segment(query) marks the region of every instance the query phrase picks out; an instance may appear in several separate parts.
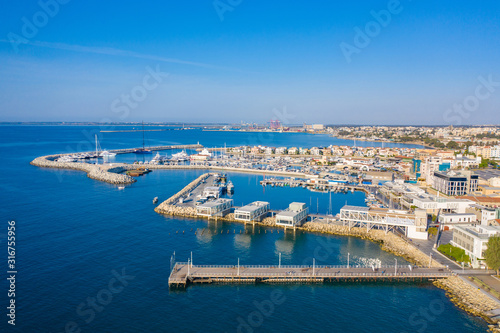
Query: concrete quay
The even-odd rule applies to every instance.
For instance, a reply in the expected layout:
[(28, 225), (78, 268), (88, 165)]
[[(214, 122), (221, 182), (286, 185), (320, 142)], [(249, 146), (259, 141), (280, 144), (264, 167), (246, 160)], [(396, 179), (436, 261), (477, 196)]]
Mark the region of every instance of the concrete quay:
[(217, 282), (232, 283), (296, 283), (311, 282), (315, 283), (332, 282), (371, 282), (378, 281), (401, 282), (415, 282), (426, 281), (451, 276), (450, 272), (441, 268), (417, 268), (410, 265), (374, 267), (332, 266), (301, 266), (289, 265), (285, 266), (255, 265), (193, 265), (189, 263), (175, 263), (169, 278), (169, 287), (185, 287), (190, 283), (213, 283)]

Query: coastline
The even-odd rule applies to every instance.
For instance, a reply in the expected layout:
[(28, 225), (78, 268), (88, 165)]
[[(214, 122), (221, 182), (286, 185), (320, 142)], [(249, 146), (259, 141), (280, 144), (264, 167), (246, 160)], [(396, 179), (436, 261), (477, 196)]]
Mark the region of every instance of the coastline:
[(434, 285), (439, 288), (445, 290), (447, 296), (453, 304), (466, 312), (470, 315), (480, 317), (486, 321), (489, 325), (490, 331), (495, 332), (500, 332), (500, 322), (493, 321), (487, 314), (487, 312), (498, 308), (498, 302), (494, 301), (464, 280), (465, 277), (457, 276), (453, 276), (445, 279), (440, 279), (433, 282)]
[(419, 145), (427, 149), (436, 149), (435, 147), (429, 146), (424, 143), (425, 142), (419, 141), (412, 141), (402, 142), (392, 141), (376, 140), (372, 140), (357, 138), (348, 137), (340, 136), (331, 136), (339, 139), (348, 140), (353, 140), (365, 142), (374, 142), (383, 143), (400, 144), (404, 144)]

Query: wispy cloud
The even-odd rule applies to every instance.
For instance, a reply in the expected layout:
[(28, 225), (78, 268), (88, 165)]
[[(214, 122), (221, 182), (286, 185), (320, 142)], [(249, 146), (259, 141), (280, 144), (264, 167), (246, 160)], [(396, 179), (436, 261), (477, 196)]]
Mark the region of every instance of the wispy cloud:
[[(30, 41), (24, 44), (26, 44), (37, 47), (49, 48), (53, 49), (84, 53), (101, 54), (105, 55), (144, 59), (162, 62), (172, 63), (184, 65), (200, 67), (212, 69), (241, 72), (241, 70), (233, 68), (203, 63), (184, 60), (180, 59), (163, 57), (159, 56), (139, 53), (131, 51), (107, 47), (94, 47), (71, 44), (36, 41)], [(0, 43), (11, 43), (11, 41), (0, 39)]]

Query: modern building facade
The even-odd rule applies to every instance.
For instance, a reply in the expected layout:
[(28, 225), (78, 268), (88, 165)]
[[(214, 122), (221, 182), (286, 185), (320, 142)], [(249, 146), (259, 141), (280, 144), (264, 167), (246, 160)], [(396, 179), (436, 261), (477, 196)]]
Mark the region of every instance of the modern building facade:
[(242, 207), (236, 209), (234, 213), (234, 219), (247, 222), (254, 221), (261, 221), (268, 213), (270, 209), (270, 204), (267, 202), (260, 201), (256, 201)]
[(466, 213), (456, 214), (450, 213), (452, 214), (440, 214), (438, 218), (438, 221), (443, 229), (452, 229), (457, 225), (462, 225), (467, 224), (478, 223), (476, 214), (470, 213)]
[(283, 211), (279, 212), (276, 216), (276, 224), (281, 225), (287, 227), (293, 227), (300, 226), (306, 219), (308, 215), (308, 209), (305, 203), (292, 202), (289, 206), (289, 208)]
[(436, 171), (434, 174), (432, 186), (438, 191), (450, 196), (462, 196), (477, 191), (478, 183), (478, 176), (466, 171), (458, 172), (454, 171), (444, 172), (440, 172)]
[(226, 215), (231, 209), (233, 205), (233, 199), (220, 198), (213, 201), (207, 202), (196, 207), (197, 215), (202, 216), (206, 216), (211, 217), (218, 216), (220, 217)]
[(470, 227), (462, 226), (456, 226), (453, 231), (453, 238), (451, 242), (451, 245), (458, 247), (464, 250), (471, 260), (472, 266), (476, 268), (483, 266), (485, 266), (484, 262), (484, 252), (487, 248), (487, 242), (491, 236), (500, 235), (500, 227), (479, 225), (481, 226)]

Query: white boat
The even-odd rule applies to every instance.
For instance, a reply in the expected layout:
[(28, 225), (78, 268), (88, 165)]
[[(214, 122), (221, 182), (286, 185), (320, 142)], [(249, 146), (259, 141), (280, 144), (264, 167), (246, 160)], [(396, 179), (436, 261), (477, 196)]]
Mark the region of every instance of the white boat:
[(227, 192), (230, 194), (234, 193), (234, 186), (232, 182), (230, 180), (227, 184)]
[(201, 155), (209, 157), (212, 157), (212, 153), (207, 149), (205, 148), (198, 154)]
[(102, 157), (112, 157), (117, 155), (116, 153), (110, 152), (106, 150), (105, 150), (101, 152), (100, 155)]
[(60, 162), (66, 163), (71, 162), (75, 162), (76, 160), (76, 159), (70, 156), (66, 155), (61, 157), (60, 157), (55, 161)]
[(119, 186), (118, 189), (121, 190), (125, 189), (125, 187), (123, 186)]
[(178, 161), (187, 161), (189, 158), (189, 156), (184, 150), (180, 152), (172, 155), (172, 159)]

